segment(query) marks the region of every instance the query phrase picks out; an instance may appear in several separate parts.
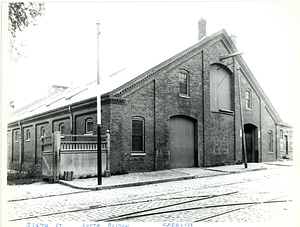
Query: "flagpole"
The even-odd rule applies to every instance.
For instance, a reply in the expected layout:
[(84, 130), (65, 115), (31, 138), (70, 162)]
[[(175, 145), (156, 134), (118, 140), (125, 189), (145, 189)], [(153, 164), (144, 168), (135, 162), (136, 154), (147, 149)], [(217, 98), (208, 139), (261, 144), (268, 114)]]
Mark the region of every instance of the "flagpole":
[(97, 24), (97, 171), (98, 181), (98, 185), (102, 185), (102, 163), (101, 144), (101, 97), (100, 86), (99, 59), (99, 34), (100, 36), (99, 27), (100, 23), (99, 21), (95, 24)]

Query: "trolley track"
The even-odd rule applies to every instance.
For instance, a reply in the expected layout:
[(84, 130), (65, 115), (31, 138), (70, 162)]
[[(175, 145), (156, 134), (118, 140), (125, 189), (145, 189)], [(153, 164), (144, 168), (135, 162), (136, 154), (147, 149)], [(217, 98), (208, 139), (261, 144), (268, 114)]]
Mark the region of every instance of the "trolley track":
[[(96, 209), (107, 208), (108, 206), (98, 205), (93, 205), (95, 206), (90, 206), (86, 208), (70, 210), (63, 211), (59, 212), (55, 212), (46, 214), (43, 214), (31, 216), (21, 218), (11, 219), (8, 221), (20, 221), (29, 219), (42, 217), (56, 215), (67, 213), (79, 212), (89, 210)], [(197, 196), (200, 197), (200, 198), (176, 203), (168, 205), (166, 205), (154, 208), (148, 209), (141, 211), (135, 213), (138, 213), (145, 212), (154, 210), (159, 209), (175, 206), (179, 205), (203, 200), (210, 199), (222, 196), (226, 196), (237, 193), (237, 191), (234, 192), (232, 192), (219, 195), (212, 195), (204, 197), (202, 196)], [(123, 203), (122, 204), (118, 204), (108, 205), (111, 206), (113, 206), (128, 205)], [(151, 202), (149, 201), (139, 201), (138, 203)], [(106, 221), (107, 217), (106, 219), (95, 220), (98, 221)], [(122, 214), (124, 215), (120, 215), (117, 217), (123, 216), (130, 215), (128, 214)], [(131, 202), (127, 204), (133, 204), (133, 202)]]
[[(49, 195), (39, 196), (29, 198), (13, 199), (7, 200), (8, 203), (22, 201), (39, 199), (46, 198), (64, 196), (68, 195), (79, 194), (95, 192), (95, 190), (90, 189), (88, 190), (83, 190), (81, 191), (64, 193), (56, 194)], [(268, 179), (277, 177), (280, 174), (276, 174), (274, 175), (264, 176), (264, 177), (252, 179), (245, 179), (237, 181), (226, 183), (221, 183), (217, 185), (207, 186), (202, 187), (201, 189), (214, 188), (232, 185), (243, 183), (245, 183), (255, 181)], [(110, 189), (100, 189), (103, 190), (112, 190)], [(184, 191), (180, 191), (176, 193), (179, 193)], [(157, 196), (161, 196), (159, 195), (155, 195), (155, 197)], [(160, 194), (163, 195), (167, 195), (165, 194)], [(100, 191), (99, 189), (98, 191)], [(152, 195), (151, 197), (153, 197)], [(172, 193), (173, 195), (173, 192)]]
[[(138, 219), (143, 217), (175, 213), (179, 213), (200, 210), (208, 210), (214, 208), (229, 207), (233, 208), (220, 213), (205, 217), (200, 218), (194, 221), (194, 222), (211, 220), (210, 219), (261, 204), (289, 202), (293, 200), (283, 200), (279, 197), (262, 201), (254, 201), (252, 200), (241, 202), (238, 199), (234, 198), (237, 202), (225, 203), (217, 199), (216, 203), (211, 203), (213, 200), (208, 203), (200, 205), (202, 201), (230, 196), (239, 193), (239, 197), (243, 194), (240, 189), (226, 189), (227, 193), (222, 193), (218, 188), (218, 192), (213, 195), (209, 195), (209, 193), (203, 193), (203, 190), (242, 184), (251, 182), (264, 180), (274, 178), (286, 175), (284, 174), (270, 174), (252, 178), (243, 177), (241, 180), (231, 180), (221, 183), (218, 181), (212, 185), (204, 185), (198, 188), (191, 187), (190, 190), (193, 190), (193, 195), (185, 194), (186, 190), (173, 190), (163, 193), (157, 193), (135, 197), (128, 194), (127, 195), (126, 199), (122, 198), (123, 202), (109, 203), (102, 203), (78, 208), (62, 210), (57, 212), (50, 212), (46, 209), (39, 214), (33, 215), (26, 215), (24, 211), (24, 217), (12, 218), (9, 220), (10, 222), (21, 221), (32, 219), (40, 219), (44, 217), (49, 217), (49, 221), (53, 219), (58, 215), (75, 213), (76, 216), (81, 215), (82, 212), (95, 210), (88, 213), (93, 214), (92, 219), (100, 214), (104, 217), (97, 220), (89, 220), (94, 222), (103, 221), (117, 221)], [(57, 195), (50, 195), (31, 198), (7, 201), (11, 204), (15, 202), (14, 206), (18, 206), (18, 203), (28, 200), (48, 198), (60, 196), (65, 196), (86, 193), (93, 193), (97, 191), (86, 190), (77, 192), (64, 193)], [(122, 208), (112, 216), (109, 215), (109, 211), (115, 210), (113, 207), (120, 207), (122, 206), (126, 207), (129, 206), (132, 212), (123, 213)], [(137, 206), (134, 204), (141, 204), (138, 206), (146, 209), (137, 210)], [(267, 193), (269, 192), (259, 192), (255, 194)], [(278, 193), (283, 194), (283, 190)], [(163, 202), (164, 200), (168, 200), (168, 202)], [(106, 212), (106, 216), (102, 214)], [(176, 196), (176, 194), (183, 194)], [(202, 196), (200, 194), (202, 190)], [(36, 201), (37, 204), (40, 201)]]
[(109, 222), (122, 221), (126, 220), (127, 221), (131, 219), (150, 216), (166, 214), (170, 213), (174, 213), (188, 211), (206, 209), (215, 208), (226, 207), (241, 206), (245, 206), (239, 208), (228, 210), (228, 211), (217, 214), (193, 221), (191, 222), (198, 222), (203, 221), (214, 218), (215, 217), (223, 215), (243, 209), (245, 209), (253, 206), (260, 205), (266, 203), (277, 203), (286, 202), (290, 202), (293, 200), (272, 200), (268, 201), (263, 201), (265, 202), (258, 201), (238, 203), (224, 204), (213, 205), (201, 206), (187, 208), (172, 210), (162, 211), (144, 214), (141, 214), (148, 211), (160, 209), (166, 207), (157, 208), (146, 210), (141, 211), (128, 214), (120, 215), (113, 218), (96, 220), (94, 221), (102, 221)]

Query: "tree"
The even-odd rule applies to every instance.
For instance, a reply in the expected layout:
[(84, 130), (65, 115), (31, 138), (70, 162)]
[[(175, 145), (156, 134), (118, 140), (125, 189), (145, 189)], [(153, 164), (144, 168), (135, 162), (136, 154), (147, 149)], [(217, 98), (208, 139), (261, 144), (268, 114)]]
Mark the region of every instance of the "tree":
[[(9, 12), (8, 13), (9, 20), (8, 23), (8, 27), (10, 35), (10, 44), (9, 44), (11, 59), (15, 60), (13, 61), (18, 61), (19, 58), (23, 56), (24, 58), (24, 54), (22, 54), (16, 44), (17, 31), (23, 32), (22, 31), (31, 24), (35, 26), (37, 25), (37, 17), (44, 15), (45, 10), (44, 3), (32, 2), (10, 2), (8, 8)], [(22, 46), (25, 43), (21, 43)]]

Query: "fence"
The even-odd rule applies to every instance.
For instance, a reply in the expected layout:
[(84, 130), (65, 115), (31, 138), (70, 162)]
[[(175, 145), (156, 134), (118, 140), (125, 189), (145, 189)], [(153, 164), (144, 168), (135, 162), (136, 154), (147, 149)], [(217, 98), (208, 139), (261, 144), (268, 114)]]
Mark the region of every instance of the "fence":
[[(62, 178), (66, 172), (73, 172), (73, 177), (77, 178), (79, 177), (94, 176), (98, 175), (97, 170), (97, 136), (89, 135), (61, 135), (60, 132), (56, 132), (50, 137), (46, 137), (42, 138), (42, 172), (43, 178), (53, 179), (54, 182), (57, 182), (59, 178)], [(102, 175), (110, 176), (109, 156), (110, 150), (110, 134), (108, 130), (106, 135), (101, 135), (101, 147), (102, 169)]]

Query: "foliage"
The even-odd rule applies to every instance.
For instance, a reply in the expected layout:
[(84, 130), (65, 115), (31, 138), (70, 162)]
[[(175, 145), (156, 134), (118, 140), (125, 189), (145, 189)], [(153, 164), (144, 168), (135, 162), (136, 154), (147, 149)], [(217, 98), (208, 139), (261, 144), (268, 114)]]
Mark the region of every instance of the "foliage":
[(10, 185), (18, 185), (29, 184), (42, 181), (42, 177), (40, 165), (34, 165), (27, 171), (29, 172), (10, 171), (7, 174), (7, 184)]
[[(16, 48), (16, 43), (17, 31), (22, 31), (31, 24), (35, 26), (37, 25), (36, 21), (37, 17), (44, 15), (45, 10), (44, 3), (32, 2), (10, 2), (8, 6), (8, 17), (9, 21), (8, 22), (8, 29), (10, 33), (11, 36), (10, 41), (10, 48), (11, 58), (17, 62), (19, 58), (23, 56), (23, 55), (18, 48), (17, 46)], [(24, 42), (19, 45), (24, 46)]]

